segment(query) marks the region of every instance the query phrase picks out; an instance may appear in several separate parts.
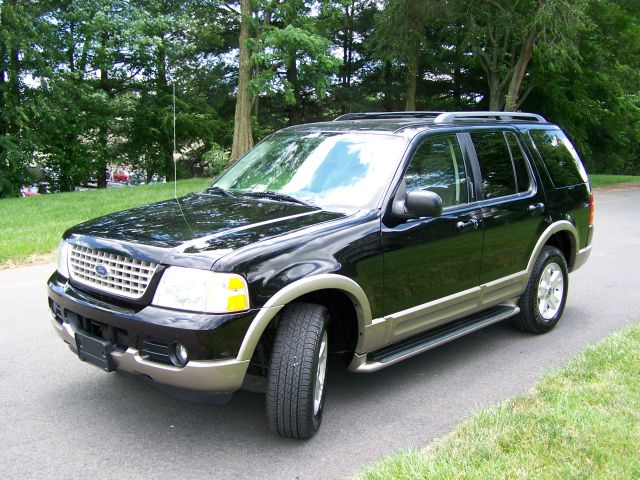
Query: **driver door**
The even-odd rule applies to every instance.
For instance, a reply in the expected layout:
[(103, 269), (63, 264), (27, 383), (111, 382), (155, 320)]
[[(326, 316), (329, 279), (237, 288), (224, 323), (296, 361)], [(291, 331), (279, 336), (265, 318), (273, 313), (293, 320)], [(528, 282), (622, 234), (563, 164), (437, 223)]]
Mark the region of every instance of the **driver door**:
[(474, 307), (477, 302), (483, 239), (482, 224), (482, 213), (475, 200), (471, 170), (463, 136), (455, 133), (426, 135), (415, 150), (403, 178), (407, 192), (418, 189), (430, 190), (441, 196), (443, 203), (442, 216), (414, 219), (399, 223), (391, 219), (383, 221), (382, 232), (384, 263), (384, 283), (383, 306), (386, 320), (390, 322), (388, 342), (396, 341), (445, 322)]

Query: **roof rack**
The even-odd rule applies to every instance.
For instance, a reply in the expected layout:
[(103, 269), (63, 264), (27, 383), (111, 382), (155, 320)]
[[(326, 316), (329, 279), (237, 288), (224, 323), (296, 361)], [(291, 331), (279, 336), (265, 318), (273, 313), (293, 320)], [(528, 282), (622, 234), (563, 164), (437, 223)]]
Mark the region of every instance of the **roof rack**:
[(462, 112), (448, 112), (439, 114), (434, 120), (434, 124), (443, 124), (452, 123), (458, 120), (462, 120), (466, 119), (471, 120), (516, 120), (522, 120), (533, 121), (543, 123), (548, 121), (540, 115), (532, 113), (520, 112), (490, 111), (464, 111)]
[(350, 113), (344, 114), (334, 119), (334, 121), (361, 120), (364, 119), (384, 119), (421, 118), (435, 118), (442, 114), (442, 111), (398, 111), (394, 112), (376, 112), (354, 113)]

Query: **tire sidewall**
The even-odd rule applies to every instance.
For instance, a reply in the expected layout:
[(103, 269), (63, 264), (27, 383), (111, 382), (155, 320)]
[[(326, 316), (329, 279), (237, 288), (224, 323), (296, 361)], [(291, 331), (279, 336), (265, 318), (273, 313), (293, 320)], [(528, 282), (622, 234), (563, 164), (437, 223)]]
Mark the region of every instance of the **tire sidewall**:
[(326, 395), (328, 371), (328, 363), (325, 373), (324, 385), (318, 413), (314, 415), (313, 411), (314, 409), (314, 394), (317, 381), (317, 370), (319, 367), (319, 359), (318, 357), (324, 333), (327, 329), (328, 317), (325, 315), (323, 326), (319, 336), (314, 354), (314, 359), (312, 372), (313, 378), (312, 387), (310, 390), (310, 397), (309, 406), (310, 410), (309, 414), (312, 419), (312, 424), (314, 431), (318, 431), (321, 425)]
[[(530, 293), (530, 305), (532, 305), (532, 312), (534, 320), (538, 327), (544, 330), (550, 330), (556, 325), (563, 314), (566, 305), (569, 283), (568, 269), (564, 257), (557, 248), (552, 247), (545, 249), (537, 265), (535, 275), (533, 279), (534, 283)], [(538, 288), (541, 276), (545, 269), (550, 263), (556, 263), (560, 267), (563, 277), (563, 293), (560, 307), (558, 311), (551, 319), (545, 319), (541, 314), (538, 307)]]

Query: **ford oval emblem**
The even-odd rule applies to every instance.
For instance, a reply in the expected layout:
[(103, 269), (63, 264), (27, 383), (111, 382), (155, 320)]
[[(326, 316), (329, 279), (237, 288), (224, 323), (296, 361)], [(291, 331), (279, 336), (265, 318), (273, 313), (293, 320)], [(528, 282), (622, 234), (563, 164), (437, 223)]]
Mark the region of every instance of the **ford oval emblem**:
[(108, 276), (110, 272), (109, 272), (108, 268), (103, 265), (96, 265), (94, 268), (95, 272), (100, 276), (102, 277), (106, 277)]

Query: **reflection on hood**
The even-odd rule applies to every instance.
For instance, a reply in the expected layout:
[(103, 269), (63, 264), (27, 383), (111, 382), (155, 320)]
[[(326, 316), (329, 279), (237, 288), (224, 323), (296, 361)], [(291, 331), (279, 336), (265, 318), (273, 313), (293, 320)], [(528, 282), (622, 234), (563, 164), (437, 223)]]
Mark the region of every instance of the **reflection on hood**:
[(173, 199), (108, 215), (79, 225), (69, 230), (69, 234), (85, 235), (167, 248), (178, 248), (188, 253), (209, 249), (234, 248), (262, 239), (285, 233), (303, 227), (344, 216), (342, 214), (323, 211), (318, 208), (292, 203), (251, 198), (234, 198), (212, 195), (192, 194), (177, 200)]

